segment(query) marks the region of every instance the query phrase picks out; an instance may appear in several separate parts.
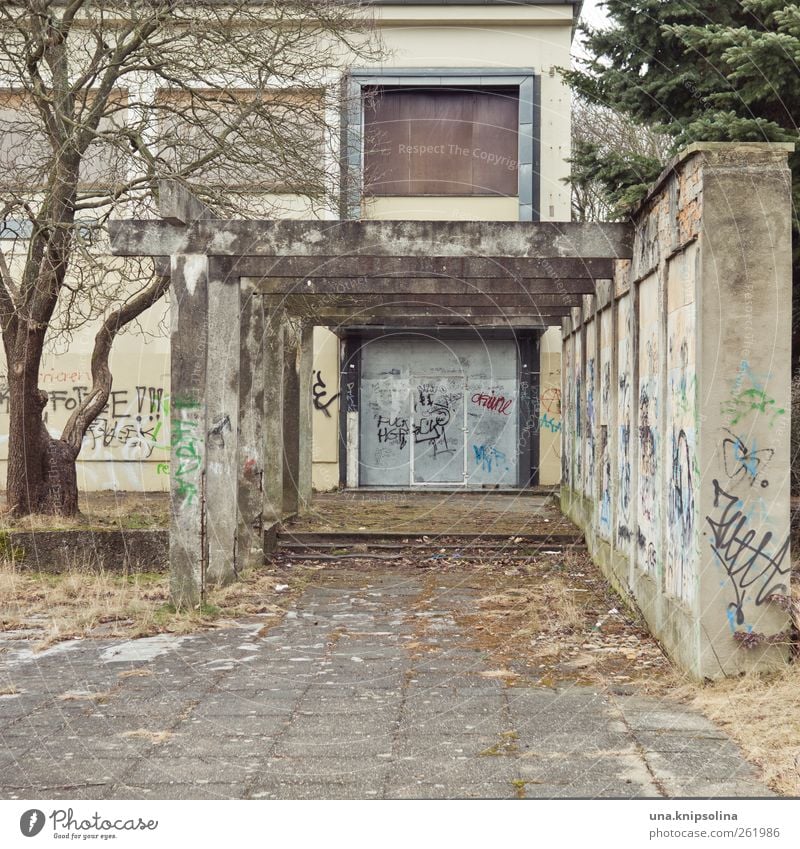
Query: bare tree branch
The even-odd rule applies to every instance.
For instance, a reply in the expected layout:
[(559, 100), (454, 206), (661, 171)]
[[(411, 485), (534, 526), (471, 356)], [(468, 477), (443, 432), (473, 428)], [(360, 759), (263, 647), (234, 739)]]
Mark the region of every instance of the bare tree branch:
[[(74, 463), (90, 421), (105, 407), (112, 384), (108, 357), (115, 337), (165, 294), (167, 281), (153, 275), (150, 265), (108, 256), (103, 225), (109, 215), (153, 215), (159, 179), (178, 179), (222, 215), (266, 215), (286, 202), (304, 204), (311, 213), (338, 209), (339, 121), (327, 98), (352, 60), (369, 63), (380, 58), (380, 46), (369, 36), (369, 19), (353, 0), (283, 0), (270, 4), (241, 0), (193, 4), (180, 0), (11, 0), (0, 3), (0, 98), (0, 181), (8, 217), (20, 235), (8, 247), (0, 265), (0, 322), (9, 375), (9, 497), (20, 511), (35, 510), (70, 455)], [(57, 448), (42, 425), (42, 394), (37, 384), (45, 344), (69, 339), (82, 328), (100, 321), (92, 357), (92, 390), (73, 413)]]
[(77, 457), (80, 450), (83, 438), (89, 426), (106, 405), (112, 388), (113, 377), (109, 367), (109, 359), (113, 342), (119, 331), (163, 297), (169, 287), (171, 277), (161, 276), (154, 279), (150, 286), (130, 299), (106, 318), (96, 336), (91, 361), (92, 387), (90, 391), (70, 417), (62, 433), (61, 440), (66, 443)]

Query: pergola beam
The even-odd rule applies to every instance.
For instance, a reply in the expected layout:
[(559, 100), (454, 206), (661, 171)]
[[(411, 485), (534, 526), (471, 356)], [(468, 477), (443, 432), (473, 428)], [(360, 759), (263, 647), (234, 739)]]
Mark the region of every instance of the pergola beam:
[[(253, 290), (266, 295), (330, 295), (335, 296), (358, 295), (396, 295), (401, 298), (419, 295), (431, 297), (441, 295), (457, 295), (490, 300), (496, 294), (516, 295), (526, 299), (529, 305), (533, 297), (539, 294), (569, 296), (595, 293), (595, 284), (593, 279), (561, 280), (499, 277), (494, 279), (466, 280), (459, 278), (437, 277), (399, 277), (321, 278), (292, 278), (282, 277), (262, 279), (254, 283)], [(581, 303), (579, 298), (574, 301), (570, 299), (568, 303)], [(245, 280), (245, 290), (249, 286)]]
[(559, 324), (561, 318), (569, 315), (569, 309), (552, 307), (541, 311), (529, 310), (496, 310), (484, 308), (444, 309), (414, 309), (370, 308), (350, 310), (330, 309), (318, 311), (310, 315), (303, 313), (288, 313), (294, 316), (315, 323), (332, 320), (343, 323), (373, 318), (401, 321), (405, 318), (452, 319), (473, 319), (477, 321), (488, 318), (506, 319), (517, 318), (542, 319), (557, 319)]
[(540, 258), (497, 256), (450, 257), (435, 255), (423, 257), (398, 255), (394, 256), (350, 255), (322, 256), (310, 257), (269, 257), (247, 256), (237, 258), (225, 257), (220, 260), (227, 265), (230, 278), (288, 278), (303, 282), (310, 278), (346, 278), (357, 280), (372, 278), (391, 278), (396, 279), (440, 277), (453, 280), (495, 280), (499, 278), (531, 278), (549, 281), (575, 279), (585, 281), (613, 277), (613, 260), (606, 258)]
[(393, 329), (451, 327), (470, 328), (476, 331), (501, 328), (514, 329), (545, 329), (551, 326), (561, 326), (561, 316), (479, 316), (475, 317), (463, 316), (417, 316), (397, 315), (395, 316), (353, 316), (339, 320), (332, 317), (323, 317), (315, 320), (316, 324), (334, 330), (356, 330), (362, 327), (385, 327)]
[(497, 256), (528, 258), (632, 258), (633, 230), (628, 224), (616, 223), (397, 221), (197, 220), (187, 226), (177, 227), (167, 221), (110, 221), (109, 225), (113, 254), (156, 256), (183, 254), (201, 254), (221, 256), (286, 256), (305, 257), (353, 255), (358, 256), (417, 257), (446, 256), (450, 257)]
[(490, 293), (476, 292), (463, 295), (459, 294), (411, 295), (392, 293), (339, 295), (328, 297), (321, 295), (264, 295), (264, 305), (272, 309), (284, 308), (290, 311), (300, 310), (357, 309), (388, 306), (407, 309), (413, 311), (418, 308), (446, 308), (450, 309), (475, 308), (490, 308), (494, 310), (513, 309), (529, 312), (552, 307), (576, 307), (582, 304), (582, 294), (537, 294), (533, 298), (526, 293)]

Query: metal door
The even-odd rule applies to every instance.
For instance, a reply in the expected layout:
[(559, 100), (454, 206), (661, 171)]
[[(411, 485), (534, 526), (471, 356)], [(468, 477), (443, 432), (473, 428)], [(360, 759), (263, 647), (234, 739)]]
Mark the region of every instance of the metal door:
[(467, 389), (467, 481), (469, 485), (486, 486), (516, 486), (518, 477), (518, 440), (519, 398), (516, 379), (494, 380), (477, 379), (469, 382)]
[(375, 378), (362, 378), (361, 387), (360, 481), (361, 485), (386, 486), (409, 486), (409, 479), (411, 434), (409, 425), (411, 416), (408, 380), (389, 375)]
[(411, 392), (412, 412), (411, 482), (415, 484), (463, 484), (465, 480), (466, 436), (465, 413), (465, 382), (464, 377), (436, 376), (420, 376), (412, 379)]

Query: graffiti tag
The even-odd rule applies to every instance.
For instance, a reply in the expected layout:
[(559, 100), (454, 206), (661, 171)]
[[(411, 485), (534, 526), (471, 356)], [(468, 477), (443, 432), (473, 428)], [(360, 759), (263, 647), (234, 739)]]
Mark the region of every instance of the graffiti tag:
[(313, 402), (314, 408), (322, 412), (326, 417), (330, 418), (330, 413), (327, 408), (339, 397), (339, 393), (332, 396), (326, 401), (323, 401), (327, 394), (327, 387), (321, 375), (321, 371), (317, 369), (316, 374), (315, 381), (312, 387)]
[(756, 605), (762, 605), (772, 593), (788, 594), (790, 565), (788, 558), (790, 543), (789, 537), (776, 548), (772, 545), (773, 534), (767, 530), (759, 540), (755, 529), (750, 528), (748, 518), (743, 512), (741, 499), (724, 491), (716, 478), (713, 482), (714, 490), (714, 507), (719, 511), (713, 516), (707, 516), (706, 520), (712, 532), (710, 544), (714, 554), (728, 575), (734, 591), (734, 600), (728, 607), (732, 624), (742, 625), (745, 620), (743, 609), (749, 588), (759, 585), (754, 600)]
[[(751, 486), (755, 483), (764, 468), (774, 456), (774, 449), (758, 449), (755, 440), (748, 446), (741, 438), (725, 427), (725, 430), (730, 435), (723, 440), (723, 460), (726, 473), (730, 479), (735, 481), (748, 480)], [(763, 488), (769, 485), (768, 480), (762, 478), (760, 484)]]

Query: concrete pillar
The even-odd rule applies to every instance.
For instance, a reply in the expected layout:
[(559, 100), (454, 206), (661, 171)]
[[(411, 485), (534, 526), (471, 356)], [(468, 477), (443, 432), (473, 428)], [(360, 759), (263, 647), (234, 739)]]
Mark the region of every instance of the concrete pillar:
[(207, 519), (208, 559), (207, 582), (223, 586), (238, 576), (237, 541), (239, 475), (238, 468), (240, 329), (240, 288), (238, 278), (230, 279), (219, 261), (211, 257), (209, 275), (209, 301), (213, 308), (209, 310), (207, 360), (207, 401), (208, 411), (206, 440), (207, 450)]
[(699, 529), (698, 611), (701, 619), (699, 674), (714, 677), (738, 672), (757, 663), (763, 668), (784, 663), (788, 653), (788, 615), (769, 598), (774, 594), (788, 595), (790, 576), (790, 477), (791, 213), (791, 175), (786, 163), (786, 145), (700, 145), (696, 146), (702, 161), (702, 228), (700, 238), (697, 345), (697, 391), (702, 404), (699, 420), (698, 456), (701, 478), (697, 494)]
[(283, 435), (284, 333), (283, 316), (278, 310), (268, 310), (264, 318), (266, 331), (263, 349), (263, 372), (262, 447), (264, 480), (262, 498), (263, 521), (265, 529), (280, 521), (283, 515), (284, 443)]
[(300, 385), (299, 376), (300, 330), (288, 323), (285, 326), (284, 341), (283, 382), (283, 514), (295, 514), (299, 512), (300, 505), (299, 496), (300, 474), (299, 465), (300, 437)]
[(206, 396), (206, 366), (208, 299), (208, 260), (203, 254), (171, 257), (171, 390), (170, 413), (171, 438), (170, 487), (171, 512), (170, 535), (170, 581), (172, 601), (177, 608), (195, 607), (202, 601), (207, 559), (205, 542)]
[(304, 323), (300, 333), (298, 357), (298, 400), (299, 404), (298, 419), (298, 509), (301, 514), (310, 509), (312, 496), (313, 460), (313, 326)]
[(263, 495), (265, 455), (263, 450), (264, 364), (265, 329), (263, 296), (252, 294), (242, 297), (240, 329), (239, 388), (238, 504), (237, 554), (241, 565), (256, 565), (262, 558)]

